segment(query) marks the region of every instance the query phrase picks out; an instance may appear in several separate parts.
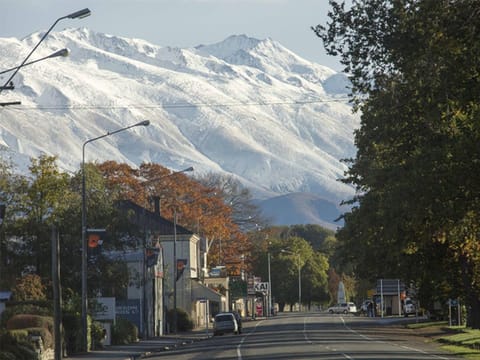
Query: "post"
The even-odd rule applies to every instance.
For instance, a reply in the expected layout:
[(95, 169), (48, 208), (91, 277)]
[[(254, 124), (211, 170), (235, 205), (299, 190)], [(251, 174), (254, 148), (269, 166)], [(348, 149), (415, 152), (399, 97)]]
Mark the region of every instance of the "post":
[[(87, 144), (106, 137), (129, 129), (138, 126), (147, 126), (151, 123), (148, 119), (135, 124), (115, 130), (116, 131), (109, 132), (94, 138), (89, 139), (84, 142), (82, 148), (82, 162), (81, 166), (82, 178), (82, 214), (81, 218), (82, 222), (81, 230), (82, 232), (81, 236), (82, 244), (82, 264), (81, 268), (82, 286), (81, 303), (82, 301), (82, 344), (84, 352), (88, 352), (88, 320), (87, 316), (88, 309), (87, 286), (87, 279), (88, 275), (87, 273), (88, 267), (87, 260), (87, 254), (88, 248), (86, 238), (87, 223), (86, 190), (85, 158), (85, 148)], [(88, 9), (82, 10), (69, 16), (79, 16)]]
[(81, 307), (82, 321), (82, 346), (84, 352), (88, 352), (88, 324), (87, 313), (88, 309), (87, 290), (87, 252), (88, 250), (86, 238), (86, 186), (85, 163), (85, 147), (88, 142), (84, 142), (82, 149), (82, 165), (81, 169), (82, 175), (82, 226), (81, 230), (82, 234), (81, 238), (82, 244), (82, 265), (81, 269), (82, 279)]
[(267, 253), (268, 259), (268, 296), (267, 313), (267, 317), (271, 316), (272, 310), (272, 304), (271, 285), (271, 257), (270, 252)]
[(399, 314), (397, 315), (402, 316), (401, 311), (401, 301), (400, 284), (400, 279), (397, 279), (398, 293), (398, 310)]
[(80, 19), (91, 15), (91, 11), (87, 8), (80, 10), (65, 16), (58, 18), (44, 34), (27, 56), (18, 67), (16, 67), (14, 72), (8, 79), (5, 83), (4, 86), (0, 87), (0, 94), (12, 80), (19, 70), (25, 65), (27, 61), (30, 57), (44, 40), (51, 31), (59, 21), (63, 20), (68, 18), (73, 19), (79, 18)]
[(61, 304), (61, 295), (60, 272), (60, 262), (59, 257), (60, 253), (59, 242), (59, 237), (58, 232), (55, 226), (52, 226), (51, 240), (52, 244), (52, 270), (53, 292), (54, 320), (54, 356), (55, 360), (62, 360), (62, 340), (61, 323), (62, 319)]
[(299, 309), (300, 313), (302, 309), (302, 305), (301, 300), (302, 302), (301, 295), (301, 268), (300, 261), (300, 257), (299, 255), (298, 272), (298, 293)]
[[(149, 236), (149, 230), (147, 226), (146, 207), (147, 209), (147, 187), (148, 185), (176, 175), (181, 173), (194, 171), (194, 167), (189, 167), (182, 170), (176, 171), (164, 176), (147, 180), (143, 182), (144, 188), (144, 199), (145, 197), (143, 212), (144, 230), (143, 250), (142, 282), (142, 297), (143, 295), (142, 305), (143, 309), (141, 318), (143, 326), (142, 329), (143, 338), (148, 338), (150, 329), (151, 329), (148, 319), (148, 310), (150, 307), (148, 302), (146, 285), (148, 280), (147, 278), (149, 273), (146, 261), (146, 253)], [(157, 202), (155, 202), (155, 213), (160, 214), (160, 203), (157, 209)], [(163, 308), (163, 298), (164, 284), (162, 279), (161, 285), (162, 289), (162, 297), (161, 302)], [(155, 284), (152, 284), (152, 296), (158, 282), (154, 280)], [(163, 252), (162, 248), (162, 272), (164, 271)], [(161, 317), (163, 321), (164, 318), (164, 313), (162, 308)], [(156, 308), (153, 300), (151, 308)], [(155, 319), (157, 315), (157, 311), (153, 311)], [(155, 329), (155, 320), (152, 325)], [(161, 329), (161, 335), (163, 335), (163, 329)]]
[(206, 336), (208, 339), (209, 335), (209, 301), (207, 298), (205, 301), (205, 313), (206, 331)]
[(177, 257), (176, 252), (177, 230), (177, 215), (176, 206), (174, 209), (174, 231), (173, 254), (173, 267), (174, 265), (173, 278), (174, 285), (173, 290), (173, 327), (174, 333), (176, 336), (177, 332), (177, 277)]

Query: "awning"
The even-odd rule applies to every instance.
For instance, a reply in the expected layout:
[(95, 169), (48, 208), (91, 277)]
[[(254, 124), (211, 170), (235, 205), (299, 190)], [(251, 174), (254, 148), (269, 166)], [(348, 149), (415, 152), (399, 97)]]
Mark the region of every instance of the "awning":
[(224, 302), (225, 300), (225, 296), (204, 285), (199, 283), (193, 280), (192, 285), (192, 300), (198, 301), (203, 300), (207, 300), (215, 302), (222, 303), (222, 298)]

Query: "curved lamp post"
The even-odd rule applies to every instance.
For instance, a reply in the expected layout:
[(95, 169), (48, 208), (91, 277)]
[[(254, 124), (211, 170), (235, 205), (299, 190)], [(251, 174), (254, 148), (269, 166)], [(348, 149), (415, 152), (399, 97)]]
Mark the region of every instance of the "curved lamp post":
[[(143, 315), (142, 317), (144, 325), (143, 326), (143, 334), (145, 338), (148, 336), (148, 332), (146, 328), (148, 323), (146, 307), (146, 286), (145, 288), (147, 274), (146, 263), (146, 253), (145, 255), (147, 244), (147, 233), (146, 228), (144, 230), (145, 236), (143, 247), (143, 264), (142, 268), (143, 274), (142, 273), (143, 293)], [(188, 168), (170, 173), (170, 174), (151, 179), (146, 180), (141, 183), (145, 186), (145, 198), (147, 198), (146, 193), (146, 189), (148, 185), (176, 175), (182, 173), (194, 171), (194, 167), (188, 167)], [(146, 204), (143, 211), (144, 213), (144, 226), (146, 227)], [(176, 281), (174, 284), (174, 295), (176, 298)], [(174, 258), (176, 258), (176, 253), (175, 249), (176, 245), (175, 241), (174, 242)], [(176, 269), (176, 260), (174, 260), (174, 265)], [(162, 311), (162, 321), (163, 319), (163, 309)], [(175, 235), (173, 240), (176, 240), (176, 236)], [(176, 274), (174, 274), (174, 279), (176, 278)], [(163, 296), (163, 289), (162, 287), (162, 298)], [(176, 310), (173, 316), (176, 316)], [(176, 215), (175, 217), (175, 223), (176, 221)], [(176, 230), (176, 225), (174, 225), (174, 226)], [(164, 265), (162, 260), (162, 266)]]
[(70, 19), (83, 18), (91, 15), (91, 11), (87, 8), (80, 10), (62, 17), (58, 18), (45, 33), (39, 41), (19, 66), (17, 66), (14, 72), (5, 83), (3, 87), (0, 87), (0, 94), (5, 87), (9, 84), (20, 69), (25, 65), (27, 61), (33, 53), (43, 41), (59, 21), (69, 18)]
[[(64, 48), (62, 49), (57, 51), (47, 56), (28, 62), (24, 63), (23, 65), (4, 70), (0, 72), (0, 75), (3, 74), (19, 69), (21, 66), (25, 66), (33, 64), (46, 59), (57, 57), (65, 57), (69, 56), (69, 50), (68, 48)], [(8, 85), (5, 86), (10, 89)], [(5, 89), (5, 87), (2, 88)]]
[(86, 353), (88, 350), (87, 329), (88, 325), (87, 320), (87, 311), (88, 307), (87, 292), (87, 253), (88, 249), (86, 239), (86, 191), (85, 156), (85, 147), (87, 144), (106, 137), (129, 129), (138, 126), (147, 126), (151, 123), (148, 119), (140, 122), (102, 135), (88, 140), (83, 143), (82, 150), (82, 164), (81, 168), (82, 176), (82, 245), (82, 267), (81, 271), (82, 275), (82, 321), (83, 349)]

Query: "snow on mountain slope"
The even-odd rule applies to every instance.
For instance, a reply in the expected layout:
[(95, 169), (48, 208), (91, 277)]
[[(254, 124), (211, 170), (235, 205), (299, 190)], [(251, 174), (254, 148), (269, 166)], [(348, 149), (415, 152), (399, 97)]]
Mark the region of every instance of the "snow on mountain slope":
[[(353, 131), (359, 124), (358, 116), (351, 115), (351, 107), (346, 103), (345, 77), (328, 68), (301, 58), (271, 39), (259, 40), (242, 35), (232, 36), (219, 43), (184, 49), (158, 46), (139, 39), (129, 39), (98, 33), (83, 28), (51, 33), (31, 58), (37, 59), (65, 46), (71, 50), (70, 57), (51, 59), (23, 68), (14, 79), (15, 90), (1, 92), (0, 101), (22, 101), (21, 105), (0, 108), (0, 142), (23, 170), (30, 157), (45, 153), (59, 156), (59, 165), (70, 171), (78, 170), (82, 157), (82, 144), (87, 140), (145, 119), (152, 121), (149, 127), (138, 127), (90, 144), (86, 149), (86, 161), (102, 161), (112, 159), (138, 166), (143, 161), (159, 163), (172, 169), (194, 166), (197, 172), (222, 172), (236, 176), (261, 198), (296, 192), (309, 192), (335, 204), (353, 195), (352, 189), (338, 181), (346, 169), (339, 159), (354, 156)], [(24, 39), (0, 38), (0, 69), (6, 69), (19, 64), (42, 36), (38, 32)], [(3, 75), (0, 80), (3, 84), (8, 75)]]

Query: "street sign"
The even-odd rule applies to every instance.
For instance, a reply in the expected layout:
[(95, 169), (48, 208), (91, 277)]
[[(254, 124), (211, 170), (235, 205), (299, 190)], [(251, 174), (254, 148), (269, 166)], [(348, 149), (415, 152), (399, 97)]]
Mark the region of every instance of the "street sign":
[(255, 283), (254, 288), (256, 292), (268, 292), (268, 282), (258, 282), (260, 283)]

